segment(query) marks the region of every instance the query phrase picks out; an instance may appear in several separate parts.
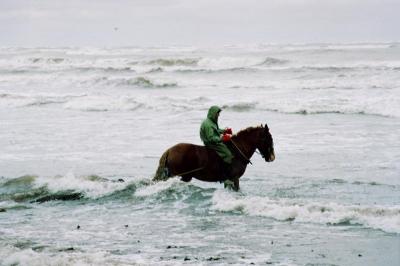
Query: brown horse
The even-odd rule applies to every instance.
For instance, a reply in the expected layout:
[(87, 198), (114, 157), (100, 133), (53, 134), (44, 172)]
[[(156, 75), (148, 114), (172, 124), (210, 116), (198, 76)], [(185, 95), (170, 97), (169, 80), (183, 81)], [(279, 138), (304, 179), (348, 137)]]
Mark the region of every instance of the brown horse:
[[(176, 176), (181, 176), (181, 180), (187, 182), (194, 178), (204, 181), (213, 182), (222, 182), (227, 180), (223, 178), (224, 165), (222, 160), (215, 151), (207, 147), (186, 143), (180, 143), (166, 150), (160, 159), (158, 169), (152, 181), (157, 181), (166, 180), (171, 177)], [(232, 137), (230, 142), (226, 143), (228, 147), (232, 152), (234, 157), (228, 179), (233, 183), (233, 190), (239, 191), (239, 178), (243, 175), (252, 155), (258, 149), (266, 162), (272, 162), (275, 158), (273, 140), (267, 125), (256, 127), (250, 127), (242, 130)]]

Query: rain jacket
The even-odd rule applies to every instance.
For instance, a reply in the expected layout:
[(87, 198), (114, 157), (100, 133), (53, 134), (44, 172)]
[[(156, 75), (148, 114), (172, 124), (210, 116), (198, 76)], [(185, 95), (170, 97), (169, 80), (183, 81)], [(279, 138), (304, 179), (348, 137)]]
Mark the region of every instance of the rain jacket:
[(208, 112), (207, 118), (202, 122), (200, 129), (200, 137), (204, 144), (208, 147), (214, 149), (217, 153), (223, 160), (224, 162), (229, 164), (232, 162), (233, 156), (231, 152), (228, 148), (222, 141), (220, 136), (224, 131), (223, 129), (219, 129), (217, 114), (222, 110), (217, 106), (211, 106)]

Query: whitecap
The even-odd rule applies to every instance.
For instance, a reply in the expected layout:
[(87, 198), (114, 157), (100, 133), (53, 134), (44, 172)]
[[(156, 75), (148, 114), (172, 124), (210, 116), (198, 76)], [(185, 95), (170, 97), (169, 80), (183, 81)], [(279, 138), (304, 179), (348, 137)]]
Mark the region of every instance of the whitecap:
[(167, 190), (173, 187), (186, 184), (176, 178), (172, 178), (165, 181), (161, 182), (154, 183), (148, 186), (145, 186), (137, 189), (135, 193), (135, 196), (140, 197), (145, 197), (153, 195), (158, 194), (163, 191)]
[(295, 200), (283, 199), (271, 199), (267, 197), (253, 196), (240, 196), (224, 191), (219, 190), (214, 193), (212, 201), (213, 205), (212, 209), (225, 212), (228, 211), (237, 211), (250, 216), (262, 216), (271, 218), (282, 221), (290, 221), (310, 223), (329, 224), (333, 225), (350, 224), (361, 225), (368, 228), (372, 228), (381, 230), (391, 233), (400, 233), (400, 206), (383, 206), (375, 205), (371, 206), (351, 205), (345, 205), (332, 202), (327, 203), (311, 202), (296, 202)]
[(62, 176), (48, 177), (39, 177), (35, 179), (35, 187), (47, 187), (48, 190), (53, 193), (65, 191), (72, 191), (84, 193), (86, 197), (97, 198), (114, 192), (123, 189), (127, 185), (124, 183), (107, 181), (89, 176), (77, 176), (72, 173), (68, 173)]

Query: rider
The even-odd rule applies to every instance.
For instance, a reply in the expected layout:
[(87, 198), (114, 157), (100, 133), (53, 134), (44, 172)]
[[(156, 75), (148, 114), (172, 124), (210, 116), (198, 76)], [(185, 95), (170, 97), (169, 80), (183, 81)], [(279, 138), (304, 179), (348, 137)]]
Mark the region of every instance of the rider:
[(221, 109), (217, 106), (211, 106), (208, 111), (207, 117), (202, 123), (200, 129), (200, 139), (204, 142), (205, 146), (210, 148), (216, 151), (219, 156), (221, 157), (225, 164), (224, 169), (224, 179), (229, 178), (229, 174), (231, 169), (231, 165), (233, 157), (232, 153), (224, 143), (230, 141), (232, 132), (231, 128), (220, 129), (218, 125), (218, 119)]

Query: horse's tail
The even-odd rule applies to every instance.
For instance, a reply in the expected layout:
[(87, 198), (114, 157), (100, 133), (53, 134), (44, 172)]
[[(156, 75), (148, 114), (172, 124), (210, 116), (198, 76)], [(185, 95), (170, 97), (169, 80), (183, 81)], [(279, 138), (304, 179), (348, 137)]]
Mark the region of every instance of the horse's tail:
[(159, 161), (159, 165), (155, 174), (153, 178), (153, 181), (163, 181), (167, 180), (170, 176), (169, 175), (169, 171), (167, 165), (168, 156), (169, 150), (168, 150), (164, 152)]

